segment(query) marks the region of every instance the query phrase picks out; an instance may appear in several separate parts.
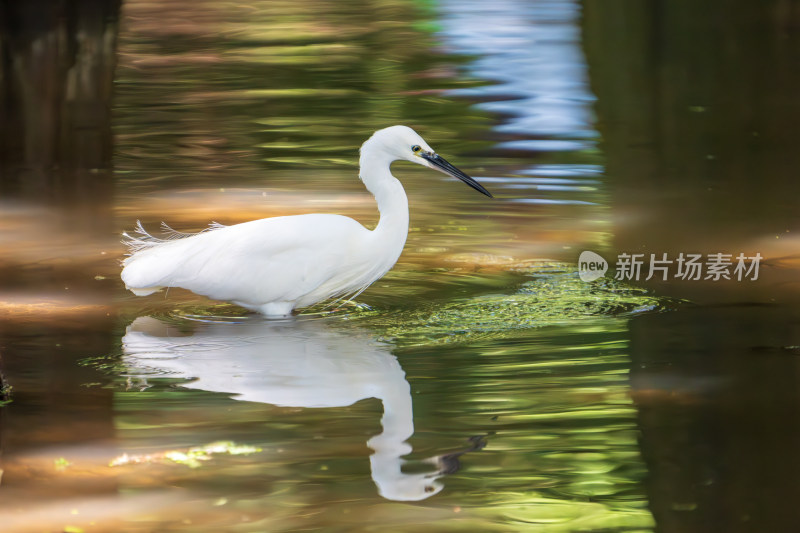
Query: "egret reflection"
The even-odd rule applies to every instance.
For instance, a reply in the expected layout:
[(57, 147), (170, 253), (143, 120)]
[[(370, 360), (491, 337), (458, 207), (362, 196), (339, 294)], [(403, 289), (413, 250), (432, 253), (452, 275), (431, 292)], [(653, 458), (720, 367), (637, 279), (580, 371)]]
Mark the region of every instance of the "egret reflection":
[(122, 340), (125, 366), (146, 380), (149, 372), (190, 379), (183, 387), (230, 394), (233, 399), (290, 407), (324, 408), (349, 406), (363, 399), (376, 398), (383, 403), (382, 432), (366, 441), (373, 452), (370, 458), (371, 474), (381, 496), (391, 500), (412, 501), (425, 499), (441, 491), (444, 486), (437, 480), (453, 471), (453, 453), (430, 457), (424, 460), (430, 467), (425, 472), (403, 473), (404, 457), (413, 450), (407, 441), (414, 433), (412, 402), (409, 384), (397, 359), (390, 351), (388, 345), (359, 330), (336, 331), (323, 320), (301, 317), (277, 321), (253, 317), (236, 320), (189, 321), (193, 328), (189, 333), (171, 323), (150, 317), (138, 317), (128, 328)]

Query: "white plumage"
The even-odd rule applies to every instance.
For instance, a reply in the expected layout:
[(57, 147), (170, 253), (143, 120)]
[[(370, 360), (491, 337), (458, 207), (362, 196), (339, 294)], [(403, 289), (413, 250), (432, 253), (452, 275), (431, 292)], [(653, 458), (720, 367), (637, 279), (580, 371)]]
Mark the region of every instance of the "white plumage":
[(131, 254), (123, 262), (122, 279), (129, 290), (140, 296), (148, 295), (164, 287), (180, 287), (213, 299), (229, 301), (269, 316), (287, 316), (296, 308), (304, 307), (330, 298), (357, 295), (390, 270), (400, 256), (407, 237), (409, 217), (407, 197), (401, 184), (390, 172), (390, 163), (403, 159), (436, 169), (458, 178), (486, 195), (491, 196), (481, 185), (437, 155), (417, 133), (405, 126), (393, 126), (376, 132), (361, 147), (360, 178), (376, 199), (381, 219), (374, 230), (369, 230), (351, 218), (329, 214), (313, 214), (268, 218), (230, 226), (214, 225), (199, 233), (188, 235), (174, 232), (166, 239), (153, 238), (138, 224), (135, 236), (124, 235)]

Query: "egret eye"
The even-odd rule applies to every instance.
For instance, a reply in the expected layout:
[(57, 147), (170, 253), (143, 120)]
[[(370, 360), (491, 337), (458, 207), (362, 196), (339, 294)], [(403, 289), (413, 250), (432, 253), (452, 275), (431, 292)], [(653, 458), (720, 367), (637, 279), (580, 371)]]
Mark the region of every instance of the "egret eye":
[(422, 149), (420, 145), (416, 145), (412, 146), (412, 150), (414, 153), (418, 153), (423, 150)]

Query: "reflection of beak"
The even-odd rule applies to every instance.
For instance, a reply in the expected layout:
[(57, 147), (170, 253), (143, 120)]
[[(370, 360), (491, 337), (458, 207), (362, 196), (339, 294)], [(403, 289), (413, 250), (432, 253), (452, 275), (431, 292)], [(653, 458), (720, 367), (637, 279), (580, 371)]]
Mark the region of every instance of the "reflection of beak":
[(424, 152), (419, 155), (429, 162), (432, 167), (446, 174), (459, 179), (474, 189), (489, 197), (493, 197), (492, 194), (476, 181), (465, 173), (454, 166), (437, 154), (432, 152)]

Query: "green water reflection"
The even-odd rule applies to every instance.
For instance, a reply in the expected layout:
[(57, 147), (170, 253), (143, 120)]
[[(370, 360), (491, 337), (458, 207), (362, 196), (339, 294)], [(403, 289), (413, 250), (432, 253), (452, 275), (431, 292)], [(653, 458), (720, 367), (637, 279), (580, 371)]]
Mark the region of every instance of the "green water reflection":
[[(636, 441), (636, 412), (628, 395), (627, 318), (582, 318), (575, 313), (544, 329), (496, 328), (494, 338), (428, 345), (412, 335), (392, 347), (374, 338), (421, 327), (397, 317), (392, 328), (360, 327), (369, 318), (348, 316), (304, 317), (278, 324), (256, 319), (172, 319), (161, 324), (137, 321), (124, 338), (126, 378), (114, 396), (119, 444), (127, 453), (141, 454), (182, 448), (222, 437), (264, 449), (261, 455), (214, 460), (197, 475), (176, 467), (160, 467), (154, 479), (151, 465), (128, 466), (123, 478), (130, 486), (152, 491), (152, 483), (204, 488), (206, 505), (223, 497), (229, 503), (217, 513), (223, 524), (242, 522), (269, 523), (276, 530), (291, 530), (300, 515), (309, 527), (334, 527), (363, 529), (390, 523), (402, 531), (436, 518), (430, 529), (514, 530), (525, 525), (556, 531), (586, 528), (624, 530), (650, 527), (653, 523), (641, 493), (644, 473)], [(466, 449), (468, 436), (485, 435), (487, 448), (460, 456), (461, 468), (447, 475), (433, 459)], [(589, 316), (593, 305), (634, 306), (644, 303), (635, 297), (604, 299), (597, 293), (586, 302)], [(376, 492), (388, 500), (423, 499), (409, 519), (407, 506), (380, 504)], [(242, 489), (244, 479), (260, 480), (261, 497)], [(292, 501), (295, 512), (281, 518), (274, 506)], [(563, 302), (551, 295), (551, 303), (569, 308), (578, 298)], [(227, 401), (228, 395), (202, 393), (197, 390), (227, 392), (240, 402)], [(155, 521), (170, 523), (167, 511)], [(415, 477), (425, 485), (409, 486)], [(441, 313), (457, 313), (454, 306)]]
[[(26, 193), (0, 203), (0, 358), (12, 389), (11, 402), (0, 406), (0, 520), (4, 531), (676, 531), (792, 531), (798, 521), (797, 415), (798, 285), (797, 151), (791, 142), (798, 117), (797, 10), (782, 1), (695, 4), (624, 2), (624, 9), (593, 1), (349, 1), (159, 2), (128, 0), (122, 6), (116, 43), (116, 15), (59, 25), (60, 36), (82, 27), (81, 53), (58, 55), (58, 39), (36, 49), (2, 31), (2, 189)], [(181, 231), (281, 214), (336, 211), (374, 226), (375, 205), (356, 177), (357, 148), (373, 130), (395, 123), (410, 124), (447, 158), (485, 183), (498, 199), (488, 202), (453, 182), (401, 163), (393, 169), (409, 191), (412, 212), (409, 241), (397, 267), (358, 299), (365, 307), (316, 308), (286, 324), (271, 324), (178, 290), (141, 299), (125, 293), (119, 281), (120, 233), (140, 219), (150, 228), (164, 220)], [(760, 282), (624, 284), (608, 279), (588, 284), (578, 280), (573, 264), (584, 248), (612, 258), (618, 252), (760, 252), (765, 258)], [(11, 57), (19, 64), (62, 65), (58, 84), (24, 78), (31, 99), (18, 109), (84, 109), (87, 121), (21, 122), (9, 109), (19, 91), (9, 89)], [(115, 57), (114, 98), (85, 96), (110, 81), (109, 58)], [(10, 177), (12, 154), (61, 154), (29, 159)], [(80, 198), (93, 209), (64, 208), (59, 195)], [(47, 92), (79, 80), (82, 90)], [(36, 140), (52, 144), (22, 150)]]

